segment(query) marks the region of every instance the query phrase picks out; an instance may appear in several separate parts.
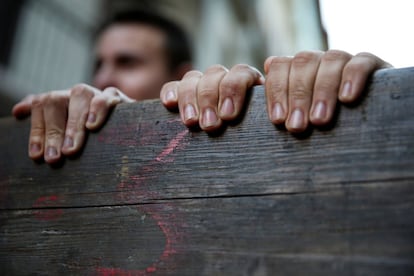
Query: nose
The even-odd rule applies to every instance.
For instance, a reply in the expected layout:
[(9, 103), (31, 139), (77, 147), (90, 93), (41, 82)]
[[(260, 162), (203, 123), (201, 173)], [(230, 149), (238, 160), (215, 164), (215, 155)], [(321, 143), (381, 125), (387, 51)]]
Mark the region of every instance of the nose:
[(117, 83), (115, 73), (113, 69), (109, 66), (103, 66), (95, 72), (93, 83), (94, 86), (101, 90), (103, 90), (108, 87), (117, 87)]

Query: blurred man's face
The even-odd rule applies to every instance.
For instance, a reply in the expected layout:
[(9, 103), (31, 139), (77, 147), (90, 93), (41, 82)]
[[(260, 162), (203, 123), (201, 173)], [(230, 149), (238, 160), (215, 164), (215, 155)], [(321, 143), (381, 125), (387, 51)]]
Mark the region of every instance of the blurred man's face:
[(172, 79), (171, 73), (168, 67), (165, 48), (165, 35), (159, 30), (151, 26), (130, 23), (132, 24), (115, 24), (104, 30), (97, 41), (96, 52), (97, 62), (94, 77), (94, 86), (102, 90), (110, 86), (118, 88), (128, 96), (137, 100), (158, 98), (162, 85)]

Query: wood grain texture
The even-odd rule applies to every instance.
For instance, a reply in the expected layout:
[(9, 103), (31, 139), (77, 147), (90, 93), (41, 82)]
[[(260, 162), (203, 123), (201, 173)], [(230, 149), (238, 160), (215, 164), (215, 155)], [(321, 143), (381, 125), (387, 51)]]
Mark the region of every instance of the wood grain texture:
[(325, 275), (414, 275), (414, 68), (383, 70), (376, 72), (367, 89), (367, 94), (357, 106), (340, 106), (334, 127), (322, 129), (310, 129), (306, 137), (297, 137), (273, 126), (267, 119), (262, 86), (253, 90), (247, 111), (239, 123), (230, 125), (219, 135), (210, 136), (203, 132), (187, 130), (179, 121), (177, 114), (166, 111), (157, 100), (117, 106), (103, 130), (90, 134), (81, 157), (66, 159), (58, 168), (31, 161), (27, 156), (29, 121), (16, 121), (12, 118), (0, 119), (0, 275)]

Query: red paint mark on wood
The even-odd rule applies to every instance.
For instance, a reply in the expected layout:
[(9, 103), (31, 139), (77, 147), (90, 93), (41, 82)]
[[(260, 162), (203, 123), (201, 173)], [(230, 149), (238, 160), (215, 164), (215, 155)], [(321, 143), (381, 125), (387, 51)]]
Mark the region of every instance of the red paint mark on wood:
[(149, 267), (148, 267), (144, 270), (124, 270), (116, 268), (98, 268), (96, 269), (96, 273), (100, 276), (143, 276), (156, 272), (156, 268), (152, 266), (151, 266)]
[(98, 276), (118, 276), (135, 275), (139, 276), (144, 275), (149, 275), (156, 272), (161, 274), (170, 273), (175, 269), (177, 265), (171, 257), (174, 255), (179, 253), (178, 245), (181, 244), (185, 237), (185, 233), (183, 232), (184, 224), (179, 217), (177, 208), (171, 204), (153, 204), (138, 207), (140, 211), (147, 214), (156, 221), (158, 226), (164, 234), (166, 240), (163, 252), (161, 254), (158, 260), (141, 270), (127, 270), (119, 268), (109, 268), (99, 267), (95, 269)]
[(156, 267), (151, 266), (146, 268), (146, 272), (151, 273), (152, 273), (156, 271)]
[(146, 271), (128, 271), (116, 268), (97, 268), (96, 271), (97, 275), (102, 276), (142, 276), (146, 275)]
[[(135, 203), (141, 199), (147, 199), (160, 197), (158, 193), (150, 190), (148, 185), (152, 178), (156, 177), (155, 172), (160, 165), (175, 161), (171, 155), (179, 149), (184, 148), (186, 144), (184, 138), (190, 132), (181, 123), (179, 119), (174, 119), (166, 122), (156, 123), (140, 123), (132, 125), (114, 126), (103, 130), (98, 138), (99, 142), (124, 146), (149, 146), (155, 144), (165, 143), (165, 136), (160, 135), (165, 128), (172, 129), (176, 129), (178, 132), (167, 144), (163, 150), (152, 160), (140, 168), (131, 176), (127, 158), (123, 156), (123, 166), (121, 170), (122, 179), (117, 188), (120, 193), (118, 195), (123, 203)], [(171, 272), (176, 265), (170, 256), (178, 253), (177, 246), (183, 239), (183, 225), (177, 217), (178, 211), (175, 207), (167, 203), (161, 204), (153, 204), (138, 207), (140, 211), (144, 212), (154, 219), (164, 235), (166, 240), (163, 252), (157, 261), (146, 268), (142, 270), (127, 270), (120, 268), (113, 268), (97, 267), (95, 271), (99, 275), (105, 276), (118, 275), (147, 275), (156, 272)]]
[[(184, 225), (177, 216), (179, 212), (171, 203), (164, 203), (162, 204), (153, 204), (138, 207), (140, 211), (144, 212), (154, 219), (165, 237), (166, 241), (163, 252), (157, 261), (143, 270), (125, 270), (118, 268), (106, 268), (100, 267), (96, 269), (97, 275), (106, 276), (147, 275), (156, 272), (171, 272), (176, 265), (171, 258), (171, 256), (178, 253), (177, 245), (181, 243), (184, 238), (183, 230)], [(120, 191), (119, 196), (123, 203), (135, 203), (141, 198), (155, 198), (159, 197), (158, 193), (154, 191), (149, 191), (147, 184), (150, 179), (147, 175), (155, 172), (160, 163), (162, 164), (166, 163), (173, 162), (174, 158), (170, 157), (177, 149), (185, 147), (184, 138), (189, 133), (188, 129), (179, 132), (175, 137), (171, 139), (163, 150), (148, 164), (142, 167), (135, 175), (129, 176), (129, 169), (122, 167), (122, 179), (117, 188)], [(127, 160), (123, 158), (122, 163), (127, 166)], [(182, 124), (178, 121), (174, 120), (174, 124)]]
[(112, 268), (100, 267), (96, 269), (96, 274), (99, 276), (142, 276), (147, 275), (145, 271), (141, 270), (132, 271), (128, 271), (117, 268)]
[(51, 196), (43, 196), (38, 198), (35, 202), (32, 207), (35, 209), (39, 209), (33, 212), (33, 213), (37, 220), (48, 221), (55, 220), (61, 217), (63, 213), (63, 210), (58, 208), (52, 208), (57, 206), (60, 199), (58, 196), (54, 195), (49, 195)]
[[(180, 143), (188, 132), (188, 130), (185, 130), (177, 134), (177, 136), (171, 140), (167, 146), (155, 159), (156, 161), (161, 162), (166, 162), (165, 158), (173, 152), (180, 144)], [(172, 159), (168, 160), (171, 162), (174, 160)]]
[(121, 174), (123, 177), (117, 188), (120, 192), (118, 195), (124, 203), (134, 203), (140, 199), (158, 198), (159, 194), (156, 192), (149, 192), (146, 185), (152, 178), (156, 177), (156, 171), (160, 164), (170, 163), (174, 161), (174, 158), (170, 156), (178, 149), (183, 149), (187, 143), (184, 140), (189, 131), (186, 129), (176, 134), (175, 138), (172, 138), (163, 150), (152, 160), (148, 164), (141, 167), (137, 172), (130, 176), (123, 173), (125, 171), (130, 171), (123, 168)]
[[(178, 253), (177, 245), (184, 239), (184, 235), (183, 230), (184, 224), (177, 216), (178, 210), (174, 205), (170, 203), (171, 204), (155, 205), (148, 205), (141, 208), (144, 211), (157, 221), (157, 223), (162, 232), (164, 233), (166, 240), (165, 246), (162, 254), (157, 262), (161, 262), (166, 262), (169, 257), (174, 254)], [(156, 268), (156, 262), (154, 265)]]

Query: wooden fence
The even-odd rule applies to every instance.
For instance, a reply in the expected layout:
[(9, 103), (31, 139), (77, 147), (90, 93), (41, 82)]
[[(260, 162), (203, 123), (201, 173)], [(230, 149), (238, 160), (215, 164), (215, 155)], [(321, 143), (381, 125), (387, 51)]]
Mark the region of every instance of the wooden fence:
[(180, 123), (177, 114), (168, 112), (156, 101), (119, 105), (103, 129), (90, 135), (82, 154), (53, 167), (41, 162), (34, 162), (27, 157), (29, 122), (7, 118), (0, 121), (0, 275), (414, 275), (414, 68), (382, 70), (375, 73), (362, 101), (357, 106), (341, 106), (334, 125), (323, 129), (310, 129), (306, 136), (297, 137), (272, 125), (267, 118), (262, 86), (254, 89), (247, 112), (239, 122), (228, 126), (220, 135), (210, 136), (203, 132), (189, 130)]

